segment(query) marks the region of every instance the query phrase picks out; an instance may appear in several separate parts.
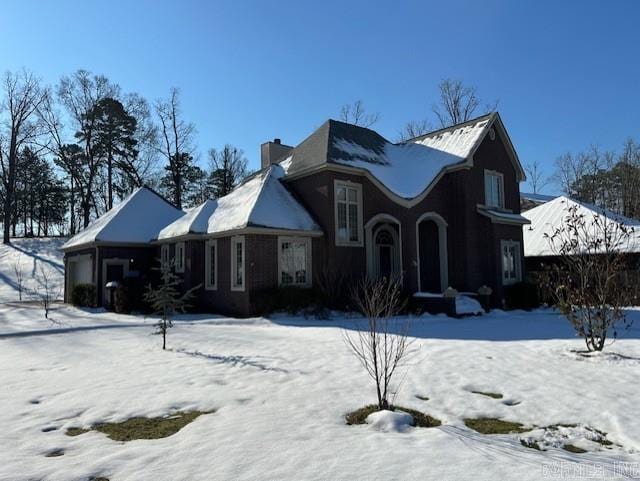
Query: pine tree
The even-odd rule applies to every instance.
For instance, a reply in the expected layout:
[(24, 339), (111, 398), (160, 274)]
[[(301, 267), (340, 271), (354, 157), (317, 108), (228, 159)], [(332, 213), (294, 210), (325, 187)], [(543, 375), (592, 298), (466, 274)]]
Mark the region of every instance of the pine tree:
[(127, 113), (121, 101), (108, 97), (98, 101), (88, 114), (95, 119), (94, 131), (95, 145), (95, 153), (105, 161), (107, 172), (106, 182), (108, 192), (106, 210), (113, 208), (114, 170), (118, 171), (122, 176), (131, 180), (137, 185), (141, 185), (141, 181), (136, 170), (133, 166), (132, 161), (138, 155), (137, 142), (135, 136), (137, 125), (136, 119)]
[(151, 284), (148, 285), (144, 296), (145, 301), (148, 302), (155, 313), (160, 314), (161, 318), (156, 325), (156, 334), (161, 334), (163, 338), (163, 350), (166, 350), (166, 337), (169, 328), (173, 327), (172, 319), (175, 314), (179, 312), (183, 314), (190, 305), (190, 301), (193, 297), (196, 290), (200, 288), (200, 284), (184, 292), (180, 289), (183, 280), (172, 271), (173, 261), (162, 265), (159, 269), (161, 273), (161, 281), (159, 285), (154, 288)]

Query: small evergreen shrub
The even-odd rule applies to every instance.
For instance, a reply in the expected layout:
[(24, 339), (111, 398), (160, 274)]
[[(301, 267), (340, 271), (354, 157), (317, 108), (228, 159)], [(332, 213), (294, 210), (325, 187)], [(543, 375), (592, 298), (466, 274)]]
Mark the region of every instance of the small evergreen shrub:
[(74, 306), (85, 307), (96, 307), (96, 294), (97, 294), (95, 285), (91, 284), (78, 284), (73, 287), (71, 294), (71, 301)]

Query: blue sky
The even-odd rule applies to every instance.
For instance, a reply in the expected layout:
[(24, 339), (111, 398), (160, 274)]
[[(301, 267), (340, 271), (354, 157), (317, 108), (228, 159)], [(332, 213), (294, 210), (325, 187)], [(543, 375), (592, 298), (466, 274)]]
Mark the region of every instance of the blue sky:
[(228, 142), (244, 149), (254, 169), (259, 164), (259, 144), (276, 136), (294, 146), (328, 118), (337, 118), (342, 104), (362, 99), (369, 110), (381, 114), (375, 129), (393, 141), (406, 121), (430, 116), (440, 78), (458, 78), (477, 87), (479, 95), (488, 102), (498, 99), (500, 112), (523, 163), (537, 159), (551, 171), (555, 158), (566, 151), (578, 151), (594, 143), (605, 149), (618, 149), (628, 136), (640, 139), (640, 1), (461, 1), (457, 2), (289, 1), (73, 1), (39, 2), (22, 0), (5, 3), (0, 14), (0, 71), (25, 67), (37, 73), (45, 82), (54, 84), (60, 76), (81, 68), (104, 74), (130, 92), (138, 92), (150, 99), (166, 96), (171, 86), (181, 87), (185, 117), (198, 126), (197, 144), (201, 152)]

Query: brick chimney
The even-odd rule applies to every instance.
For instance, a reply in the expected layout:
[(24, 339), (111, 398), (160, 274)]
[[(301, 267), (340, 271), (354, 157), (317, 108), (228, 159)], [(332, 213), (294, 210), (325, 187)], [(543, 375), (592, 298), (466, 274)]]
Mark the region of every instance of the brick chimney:
[(261, 166), (263, 169), (274, 163), (284, 159), (293, 148), (293, 147), (282, 144), (280, 138), (276, 138), (272, 141), (266, 142), (261, 145)]

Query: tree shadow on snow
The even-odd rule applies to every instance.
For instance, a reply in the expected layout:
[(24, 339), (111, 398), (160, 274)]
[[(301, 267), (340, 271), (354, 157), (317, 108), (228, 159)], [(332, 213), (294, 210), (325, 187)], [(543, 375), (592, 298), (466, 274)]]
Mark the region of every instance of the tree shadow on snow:
[(285, 373), (289, 373), (288, 370), (281, 368), (269, 366), (263, 361), (258, 360), (259, 358), (266, 359), (270, 359), (262, 356), (257, 356), (251, 357), (239, 355), (220, 355), (203, 353), (199, 351), (189, 351), (182, 349), (176, 349), (174, 352), (198, 358), (200, 358), (222, 364), (227, 364), (236, 367), (242, 367), (246, 366), (256, 368), (264, 371), (268, 371)]
[[(443, 315), (401, 316), (391, 322), (390, 332), (403, 333), (408, 320), (409, 324), (408, 335), (415, 338), (484, 341), (508, 341), (570, 339), (579, 339), (567, 319), (551, 309), (540, 309), (529, 312), (517, 310), (513, 311), (496, 310), (484, 315), (459, 318), (454, 318)], [(349, 330), (367, 330), (367, 321), (361, 317), (321, 319), (275, 315), (268, 318), (271, 323), (293, 327), (322, 327), (341, 328)], [(618, 329), (618, 339), (640, 339), (640, 310), (628, 309), (627, 314), (635, 323), (628, 329)]]

